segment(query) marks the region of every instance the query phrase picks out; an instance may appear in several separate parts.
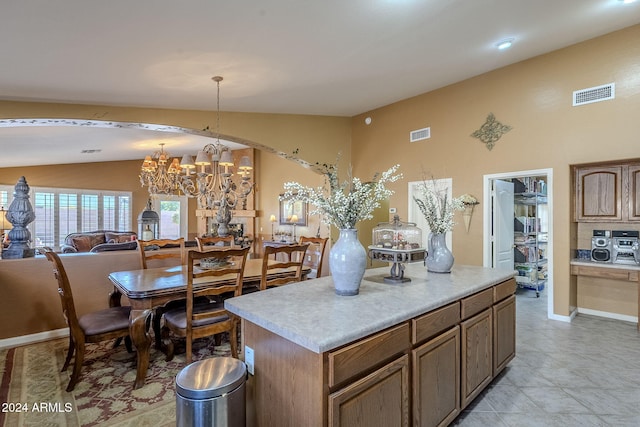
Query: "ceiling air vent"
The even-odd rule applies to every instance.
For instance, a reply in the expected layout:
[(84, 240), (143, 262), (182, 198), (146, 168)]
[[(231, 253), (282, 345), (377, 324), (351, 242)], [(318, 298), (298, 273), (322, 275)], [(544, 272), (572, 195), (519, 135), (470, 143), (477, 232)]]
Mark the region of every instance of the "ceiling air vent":
[(415, 130), (410, 132), (410, 142), (416, 142), (422, 140), (429, 139), (430, 137), (430, 127), (429, 127), (417, 130)]
[(577, 106), (597, 102), (613, 99), (615, 98), (615, 83), (610, 83), (603, 85), (572, 92), (573, 94), (573, 106)]

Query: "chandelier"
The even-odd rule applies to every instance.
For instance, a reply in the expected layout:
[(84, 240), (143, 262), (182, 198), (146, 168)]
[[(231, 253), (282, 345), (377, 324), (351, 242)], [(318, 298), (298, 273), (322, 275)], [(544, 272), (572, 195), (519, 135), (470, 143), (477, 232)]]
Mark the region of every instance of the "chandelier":
[(212, 78), (217, 84), (217, 106), (216, 141), (206, 145), (198, 152), (194, 161), (191, 155), (185, 154), (180, 162), (177, 157), (169, 162), (170, 156), (164, 149), (164, 144), (160, 144), (161, 148), (151, 155), (146, 156), (141, 168), (140, 177), (141, 184), (148, 187), (150, 195), (165, 194), (184, 194), (197, 199), (198, 208), (218, 210), (216, 218), (219, 225), (218, 234), (225, 237), (228, 233), (228, 225), (234, 209), (246, 209), (248, 196), (252, 191), (255, 185), (251, 180), (252, 165), (248, 156), (243, 156), (240, 160), (237, 168), (240, 179), (236, 184), (233, 180), (235, 166), (230, 149), (220, 143), (219, 135), (220, 119), (220, 82), (224, 79), (218, 75)]

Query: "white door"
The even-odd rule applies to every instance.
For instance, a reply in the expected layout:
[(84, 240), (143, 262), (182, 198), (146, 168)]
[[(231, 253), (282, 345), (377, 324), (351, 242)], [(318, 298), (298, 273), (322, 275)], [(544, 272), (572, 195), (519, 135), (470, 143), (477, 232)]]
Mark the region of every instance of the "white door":
[(493, 201), (494, 208), (492, 221), (493, 239), (493, 267), (513, 270), (514, 266), (514, 255), (513, 251), (514, 243), (514, 183), (501, 180), (494, 180)]

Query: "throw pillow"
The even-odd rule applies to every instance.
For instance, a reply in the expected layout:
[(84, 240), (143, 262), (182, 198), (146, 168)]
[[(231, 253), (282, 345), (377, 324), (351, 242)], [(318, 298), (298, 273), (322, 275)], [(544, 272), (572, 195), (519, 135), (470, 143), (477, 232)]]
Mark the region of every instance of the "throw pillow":
[(121, 243), (130, 242), (131, 240), (131, 233), (120, 233), (106, 232), (105, 235), (106, 240), (109, 241), (113, 240), (115, 244), (116, 243)]
[(73, 246), (75, 247), (78, 252), (86, 252), (90, 251), (93, 246), (91, 244), (91, 238), (92, 237), (84, 235), (86, 236), (80, 236), (72, 237)]
[(91, 241), (91, 245), (90, 249), (100, 244), (106, 243), (105, 242), (105, 235), (102, 233), (98, 233), (94, 234), (89, 234), (88, 236), (90, 237)]

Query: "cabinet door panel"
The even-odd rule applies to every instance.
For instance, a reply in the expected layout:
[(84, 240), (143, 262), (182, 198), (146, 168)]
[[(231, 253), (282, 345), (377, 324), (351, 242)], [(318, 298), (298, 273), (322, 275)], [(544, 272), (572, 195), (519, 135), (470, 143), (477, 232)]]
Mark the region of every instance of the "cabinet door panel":
[(493, 306), (494, 335), (493, 333), (494, 345), (494, 353), (493, 374), (494, 378), (515, 356), (516, 336), (515, 322), (516, 320), (516, 312), (515, 295), (514, 295)]
[(622, 206), (621, 196), (622, 186), (622, 166), (614, 166), (610, 167), (588, 168), (576, 169), (576, 189), (577, 193), (576, 198), (576, 219), (579, 221), (607, 221), (622, 220), (622, 214), (621, 210)]
[(395, 426), (404, 427), (409, 426), (409, 360), (408, 355), (404, 355), (362, 379), (351, 384), (336, 392), (329, 395), (328, 404), (329, 410), (328, 423), (329, 427), (341, 426), (346, 427), (391, 427)]
[(493, 330), (492, 313), (492, 308), (489, 308), (473, 317), (461, 323), (461, 408), (466, 407), (482, 390), (492, 380), (493, 366), (493, 346), (492, 334)]
[(640, 221), (640, 165), (630, 165), (628, 171), (628, 209), (629, 207), (628, 217), (629, 221)]
[(413, 404), (414, 426), (429, 427), (449, 424), (460, 412), (460, 326), (455, 327), (431, 340), (413, 351)]

